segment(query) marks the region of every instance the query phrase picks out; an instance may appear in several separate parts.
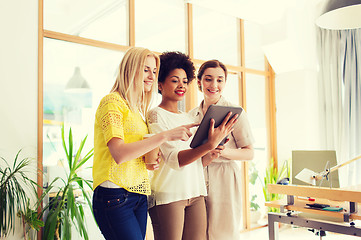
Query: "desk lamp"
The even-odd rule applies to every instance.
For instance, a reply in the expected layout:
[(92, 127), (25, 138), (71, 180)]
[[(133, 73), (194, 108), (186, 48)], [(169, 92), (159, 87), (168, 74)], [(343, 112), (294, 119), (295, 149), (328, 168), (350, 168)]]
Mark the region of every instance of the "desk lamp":
[(350, 160), (330, 168), (326, 166), (325, 170), (321, 172), (317, 173), (309, 169), (305, 168), (299, 173), (294, 177), (299, 180), (307, 183), (312, 185), (316, 185), (316, 180), (320, 180), (325, 178), (327, 179), (330, 173), (342, 167), (355, 161), (359, 159), (361, 159), (361, 155)]

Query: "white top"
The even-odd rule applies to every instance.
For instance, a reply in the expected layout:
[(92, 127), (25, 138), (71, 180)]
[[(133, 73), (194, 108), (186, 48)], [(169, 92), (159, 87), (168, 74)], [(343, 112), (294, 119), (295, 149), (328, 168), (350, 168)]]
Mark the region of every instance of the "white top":
[[(206, 196), (206, 189), (202, 163), (201, 158), (183, 167), (179, 167), (178, 152), (182, 150), (189, 149), (192, 138), (187, 141), (171, 141), (163, 143), (160, 147), (162, 154), (162, 160), (159, 169), (154, 171), (153, 175), (151, 178), (151, 194), (148, 198), (148, 207), (150, 208), (156, 205), (165, 204), (181, 200), (186, 200), (195, 197), (202, 196)], [(158, 107), (157, 107), (149, 111), (147, 118), (148, 125), (150, 133), (157, 133), (171, 129), (182, 125), (189, 124), (194, 122), (187, 113), (173, 113)], [(190, 130), (194, 133), (196, 129), (194, 128)]]

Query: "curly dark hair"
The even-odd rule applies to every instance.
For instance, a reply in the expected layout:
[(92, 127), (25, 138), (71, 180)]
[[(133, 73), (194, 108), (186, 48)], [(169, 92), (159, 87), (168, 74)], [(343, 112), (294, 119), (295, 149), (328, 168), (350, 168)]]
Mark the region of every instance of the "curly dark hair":
[(185, 72), (187, 76), (188, 81), (188, 85), (194, 78), (195, 80), (195, 69), (194, 65), (189, 56), (183, 53), (177, 51), (174, 51), (170, 52), (165, 52), (160, 55), (160, 66), (158, 78), (158, 82), (164, 82), (166, 78), (172, 70), (177, 69), (183, 69)]

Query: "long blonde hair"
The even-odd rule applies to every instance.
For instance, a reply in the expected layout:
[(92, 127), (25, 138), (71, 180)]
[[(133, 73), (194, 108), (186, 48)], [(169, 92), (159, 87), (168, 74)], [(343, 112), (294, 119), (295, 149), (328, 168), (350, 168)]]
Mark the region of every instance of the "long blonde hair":
[[(133, 47), (128, 50), (125, 54), (121, 62), (117, 71), (117, 75), (116, 80), (110, 92), (118, 92), (125, 100), (132, 111), (138, 110), (145, 116), (149, 108), (150, 103), (153, 92), (155, 92), (158, 87), (157, 81), (160, 64), (159, 56), (145, 48), (139, 47)], [(156, 78), (153, 84), (150, 92), (144, 92), (144, 73), (145, 61), (148, 56), (155, 57), (157, 70), (156, 73)]]

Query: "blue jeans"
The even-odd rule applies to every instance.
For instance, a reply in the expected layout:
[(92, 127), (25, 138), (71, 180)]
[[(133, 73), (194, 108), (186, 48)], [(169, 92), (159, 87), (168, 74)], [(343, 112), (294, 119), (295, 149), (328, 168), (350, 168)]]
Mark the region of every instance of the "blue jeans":
[(147, 221), (147, 196), (145, 195), (130, 192), (122, 188), (106, 188), (99, 186), (94, 190), (93, 201), (93, 210), (96, 221), (105, 239), (110, 240), (142, 240), (145, 238)]

